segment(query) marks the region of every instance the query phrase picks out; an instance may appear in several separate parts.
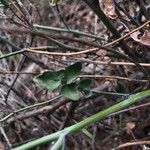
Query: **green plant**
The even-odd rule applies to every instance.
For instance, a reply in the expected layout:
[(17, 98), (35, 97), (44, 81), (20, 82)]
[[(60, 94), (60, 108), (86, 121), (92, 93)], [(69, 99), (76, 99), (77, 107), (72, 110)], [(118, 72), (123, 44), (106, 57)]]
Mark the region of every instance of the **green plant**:
[(45, 71), (41, 74), (36, 76), (33, 80), (41, 86), (47, 89), (52, 91), (58, 88), (59, 87), (61, 88), (60, 93), (65, 97), (70, 99), (71, 100), (76, 101), (80, 99), (80, 94), (81, 92), (87, 97), (91, 96), (92, 94), (90, 87), (91, 87), (91, 80), (87, 79), (83, 79), (78, 81), (77, 78), (79, 75), (82, 69), (82, 64), (79, 62), (73, 63), (75, 64), (70, 65), (64, 69), (60, 70), (54, 71), (47, 70)]
[(95, 122), (107, 117), (108, 116), (113, 113), (129, 106), (133, 104), (146, 97), (150, 96), (150, 89), (148, 89), (148, 90), (137, 93), (124, 100), (97, 113), (69, 127), (67, 127), (64, 129), (51, 134), (40, 138), (25, 144), (13, 149), (14, 150), (25, 150), (30, 149), (36, 146), (43, 145), (41, 144), (47, 143), (51, 141), (56, 141), (52, 148), (56, 150), (57, 149), (64, 147), (65, 137), (67, 135), (73, 134), (78, 131)]

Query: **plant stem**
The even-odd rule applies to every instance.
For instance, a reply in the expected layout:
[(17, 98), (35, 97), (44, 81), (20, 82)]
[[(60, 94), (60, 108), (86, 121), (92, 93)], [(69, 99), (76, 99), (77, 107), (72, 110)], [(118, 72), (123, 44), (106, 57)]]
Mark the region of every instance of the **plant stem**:
[(62, 130), (51, 134), (38, 139), (27, 143), (18, 147), (13, 149), (14, 150), (26, 150), (45, 143), (58, 139), (62, 133), (67, 132), (70, 134), (72, 134), (84, 128), (89, 125), (98, 121), (105, 118), (112, 113), (113, 113), (129, 106), (139, 101), (139, 100), (144, 98), (150, 96), (150, 89), (148, 89), (148, 90), (140, 92), (131, 96), (125, 100), (118, 103), (110, 107), (95, 114), (76, 124), (66, 128)]
[(19, 54), (22, 54), (26, 51), (24, 50), (19, 50), (21, 51), (17, 51), (9, 53), (5, 55), (0, 56), (0, 60), (4, 58), (5, 58)]
[(17, 110), (16, 110), (13, 112), (4, 117), (5, 118), (0, 119), (0, 123), (4, 123), (6, 121), (11, 117), (14, 115), (16, 115), (16, 114), (21, 112), (24, 111), (29, 111), (29, 109), (33, 109), (32, 108), (45, 105), (51, 102), (60, 98), (62, 96), (58, 95), (60, 96), (57, 96), (47, 101), (46, 101), (39, 103), (34, 104), (23, 108), (21, 108)]
[[(107, 28), (112, 33), (115, 38), (120, 38), (121, 36), (120, 34), (115, 28), (111, 22), (107, 17), (102, 10), (99, 5), (99, 1), (97, 0), (92, 1), (94, 0), (83, 0), (95, 13), (104, 24)], [(138, 58), (134, 58), (136, 57), (132, 51), (131, 48), (129, 48), (127, 44), (126, 44), (124, 40), (120, 40), (119, 45), (120, 43), (120, 46), (124, 52), (130, 56), (132, 58), (136, 60)]]
[[(83, 0), (95, 13), (98, 17), (104, 24), (107, 28), (112, 33), (114, 37), (118, 39), (119, 38), (121, 37), (120, 33), (117, 31), (111, 22), (107, 17), (100, 7), (99, 2), (99, 0)], [(135, 55), (133, 50), (129, 47), (123, 39), (119, 41), (119, 44), (122, 49), (132, 60), (133, 61), (134, 61), (137, 66), (143, 71), (145, 75), (149, 78), (149, 74), (147, 70), (139, 65), (138, 62), (141, 59)]]
[(36, 24), (34, 24), (34, 28), (35, 27), (39, 29), (44, 29), (50, 31), (61, 32), (72, 33), (77, 35), (84, 36), (97, 39), (98, 40), (104, 40), (104, 37), (97, 36), (93, 34), (91, 34), (84, 32), (79, 31), (70, 29), (66, 29), (53, 27), (40, 25)]

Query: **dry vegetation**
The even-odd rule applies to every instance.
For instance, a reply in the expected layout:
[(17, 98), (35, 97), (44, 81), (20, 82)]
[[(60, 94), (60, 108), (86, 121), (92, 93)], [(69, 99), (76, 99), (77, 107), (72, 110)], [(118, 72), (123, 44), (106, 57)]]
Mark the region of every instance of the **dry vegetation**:
[[(50, 134), (76, 123), (114, 104), (127, 98), (132, 94), (144, 90), (149, 89), (150, 77), (150, 0), (135, 0), (131, 1), (121, 0), (111, 1), (99, 0), (65, 0), (53, 6), (46, 0), (42, 0), (38, 1), (34, 0), (0, 0), (1, 4), (0, 9), (0, 130), (0, 150), (6, 149), (10, 149), (46, 135)], [(88, 126), (76, 134), (66, 137), (66, 149), (78, 149), (107, 150), (115, 148), (126, 150), (143, 150), (150, 149), (150, 119), (149, 98), (145, 98), (144, 101), (136, 103), (125, 110), (115, 113), (104, 119)], [(74, 102), (60, 95), (60, 90), (49, 91), (36, 84), (33, 80), (34, 77), (45, 70), (55, 70), (62, 69), (76, 62), (82, 62), (82, 71), (79, 78), (91, 79), (93, 95), (87, 98), (82, 95), (79, 101)], [(48, 143), (34, 149), (47, 150), (50, 148), (53, 143)], [(126, 144), (124, 149), (122, 144)], [(101, 6), (100, 10), (99, 2)], [(131, 142), (130, 144), (125, 142)]]

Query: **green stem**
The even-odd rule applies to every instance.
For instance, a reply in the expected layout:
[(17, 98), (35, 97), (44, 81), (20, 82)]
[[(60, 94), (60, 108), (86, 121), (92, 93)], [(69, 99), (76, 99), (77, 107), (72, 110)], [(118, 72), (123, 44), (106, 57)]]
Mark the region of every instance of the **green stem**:
[(26, 51), (24, 50), (19, 50), (21, 51), (17, 51), (9, 53), (5, 55), (0, 56), (0, 60), (4, 58), (5, 58), (19, 54), (23, 54), (22, 53)]
[(45, 37), (50, 41), (54, 43), (54, 44), (60, 46), (58, 47), (62, 48), (75, 51), (80, 51), (84, 49), (79, 48), (74, 48), (76, 47), (69, 46), (58, 41), (50, 37), (44, 36), (42, 37)]
[(98, 121), (105, 118), (112, 113), (113, 113), (129, 106), (132, 104), (133, 104), (141, 99), (145, 98), (146, 97), (150, 96), (150, 88), (149, 90), (143, 91), (138, 93), (131, 96), (127, 99), (116, 104), (110, 107), (95, 114), (76, 124), (66, 128), (62, 130), (51, 134), (38, 139), (27, 143), (18, 147), (13, 149), (14, 150), (26, 150), (45, 143), (58, 139), (62, 133), (67, 132), (70, 134), (72, 134), (84, 128), (89, 125)]
[(105, 40), (105, 38), (103, 37), (98, 36), (91, 34), (79, 31), (70, 29), (66, 29), (53, 27), (40, 25), (36, 24), (34, 24), (34, 28), (35, 27), (39, 29), (45, 29), (50, 31), (61, 32), (72, 33), (77, 35), (84, 36), (97, 39), (98, 40)]

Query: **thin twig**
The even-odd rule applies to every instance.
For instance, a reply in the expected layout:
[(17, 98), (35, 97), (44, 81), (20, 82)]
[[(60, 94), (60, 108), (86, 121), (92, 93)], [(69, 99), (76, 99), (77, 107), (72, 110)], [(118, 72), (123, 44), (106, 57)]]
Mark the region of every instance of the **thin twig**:
[[(29, 48), (25, 49), (25, 50), (30, 52), (43, 54), (54, 55), (65, 56), (69, 56), (83, 54), (96, 51), (100, 49), (97, 48), (89, 49), (78, 52), (66, 53), (60, 53), (48, 52), (37, 50), (39, 51), (32, 49)], [(121, 37), (111, 42), (104, 45), (104, 47), (107, 47), (117, 43), (118, 42), (123, 39), (124, 39), (129, 36), (133, 33), (137, 31), (145, 26), (150, 23), (150, 20), (146, 22), (142, 25), (132, 31)]]
[(144, 107), (147, 107), (147, 109), (150, 105), (150, 103), (146, 103), (144, 104), (143, 104), (136, 106), (126, 109), (120, 111), (110, 114), (110, 116), (115, 116), (119, 114), (124, 113), (128, 111), (132, 111), (136, 109), (140, 109)]
[(20, 112), (24, 111), (28, 111), (28, 110), (33, 108), (36, 107), (42, 106), (47, 104), (51, 102), (60, 98), (62, 96), (58, 95), (60, 96), (57, 96), (47, 101), (46, 101), (32, 105), (19, 109), (14, 111), (6, 116), (0, 120), (0, 124), (1, 123), (7, 120), (11, 117), (15, 115), (14, 114), (20, 113)]
[[(150, 81), (148, 80), (141, 80), (128, 78), (124, 77), (117, 76), (113, 76), (109, 75), (111, 76), (99, 75), (82, 75), (78, 77), (81, 78), (83, 77), (88, 78), (108, 78), (109, 80), (113, 79), (124, 80), (135, 82), (146, 82), (146, 83)], [(5, 71), (7, 70), (1, 71), (0, 69), (0, 74), (5, 74), (3, 75), (8, 74), (16, 74), (23, 75), (21, 74), (32, 75), (36, 75), (41, 73), (39, 72), (25, 72), (11, 71)]]
[[(10, 86), (10, 88), (9, 88), (5, 97), (5, 102), (7, 105), (8, 98), (11, 91), (17, 80), (19, 76), (19, 75), (18, 73)], [(23, 59), (22, 57), (19, 65), (17, 69), (19, 72), (21, 70), (24, 64), (26, 57), (27, 56), (23, 56)]]
[(1, 70), (1, 67), (0, 69), (0, 74), (6, 75), (7, 74), (17, 74), (24, 75), (22, 74), (31, 75), (36, 75), (40, 73), (41, 72), (25, 72), (19, 71), (21, 72), (17, 71), (13, 71)]
[[(45, 33), (38, 31), (36, 31), (32, 30), (34, 31), (28, 30), (20, 29), (8, 27), (7, 28), (3, 27), (0, 27), (0, 30), (4, 30), (10, 32), (16, 32), (20, 34), (21, 32), (21, 34), (24, 33), (32, 33), (34, 35), (40, 36), (46, 39), (47, 39), (56, 45), (57, 45), (61, 48), (63, 48), (69, 50), (80, 51), (83, 49), (79, 48), (78, 48), (66, 45), (56, 40), (56, 37), (60, 37), (60, 38), (57, 39), (61, 39), (61, 37), (62, 36), (54, 36), (53, 34)], [(64, 37), (64, 39), (68, 39), (66, 38)], [(78, 41), (80, 40), (75, 39)]]
[(104, 40), (104, 38), (99, 36), (93, 35), (95, 34), (91, 34), (84, 32), (83, 32), (76, 30), (68, 29), (70, 30), (66, 29), (53, 27), (46, 26), (35, 24), (34, 23), (34, 27), (41, 29), (45, 29), (51, 31), (59, 32), (63, 32), (72, 33), (77, 35), (84, 36), (97, 39), (100, 40)]
[(100, 47), (99, 44), (98, 44), (91, 42), (86, 41), (81, 39), (75, 38), (73, 38), (69, 36), (65, 36), (58, 34), (60, 35), (53, 34), (48, 32), (42, 31), (38, 31), (26, 29), (19, 28), (5, 27), (0, 27), (0, 30), (9, 32), (10, 33), (15, 33), (22, 34), (22, 33), (26, 34), (30, 34), (45, 38), (45, 39), (49, 39), (47, 38), (50, 37), (54, 39), (65, 40), (66, 42), (66, 40), (71, 42), (75, 42), (87, 45), (87, 46)]
[(5, 58), (19, 54), (22, 54), (26, 51), (24, 50), (21, 50), (13, 52), (0, 56), (0, 60)]
[(1, 133), (4, 137), (10, 149), (11, 149), (12, 146), (9, 139), (6, 134), (4, 129), (2, 129), (4, 128), (0, 126), (0, 131)]
[(23, 49), (27, 52), (29, 52), (43, 54), (53, 55), (57, 56), (55, 55), (60, 56), (68, 56), (79, 55), (91, 52), (98, 50), (98, 48), (95, 48), (81, 51), (77, 52), (70, 52), (66, 53), (58, 52), (51, 52), (45, 51), (35, 50), (32, 48), (33, 49), (29, 48), (25, 48), (27, 49)]
[[(22, 108), (11, 113), (6, 116), (0, 120), (0, 123), (9, 123), (13, 122), (17, 120), (22, 120), (27, 119), (27, 118), (36, 116), (40, 114), (43, 114), (52, 113), (61, 106), (64, 105), (69, 102), (67, 99), (60, 101), (56, 103), (52, 106), (46, 106), (36, 110), (28, 111), (22, 114), (18, 114), (18, 115), (14, 117), (16, 118), (12, 118), (14, 114), (16, 114), (25, 110), (29, 110), (31, 108), (38, 107), (36, 106), (41, 106), (47, 104), (56, 99), (60, 98), (60, 96), (58, 96), (54, 98), (45, 102), (40, 103), (25, 107), (26, 108)], [(97, 98), (95, 97), (99, 96), (99, 94), (94, 94), (96, 95), (92, 95), (90, 98), (94, 98)], [(82, 98), (83, 101), (84, 99), (84, 101), (88, 99), (90, 99), (88, 98)]]
[(4, 38), (0, 36), (0, 41), (1, 41), (7, 44), (11, 47), (14, 52), (4, 55), (0, 57), (0, 60), (4, 58), (5, 58), (15, 55), (19, 54), (23, 54), (24, 55), (28, 57), (26, 58), (28, 58), (33, 62), (39, 66), (45, 69), (49, 69), (49, 66), (45, 64), (41, 61), (36, 58), (35, 58), (31, 55), (23, 52), (25, 52), (25, 51), (19, 47), (17, 46), (13, 43), (5, 38)]
[(129, 36), (133, 33), (141, 29), (147, 25), (150, 24), (150, 20), (146, 22), (140, 26), (131, 31), (123, 36), (105, 45), (105, 46), (109, 46), (115, 44), (121, 40), (122, 40)]
[[(31, 47), (23, 50), (26, 50), (34, 53), (38, 53), (38, 52), (42, 54), (54, 55), (61, 56), (70, 56), (79, 55), (92, 52), (98, 50), (98, 48), (93, 48), (77, 52), (70, 52), (66, 53), (60, 52), (51, 52), (45, 51), (46, 49), (49, 50), (49, 48), (52, 48), (48, 46), (43, 46), (41, 47)], [(103, 46), (99, 46), (99, 48), (104, 49), (107, 51), (115, 54), (121, 58), (126, 59), (132, 62), (134, 61), (126, 55), (120, 52), (113, 49), (114, 48), (110, 48)], [(137, 64), (136, 62), (133, 63)], [(62, 48), (61, 50), (63, 50)]]
[[(81, 59), (76, 58), (76, 60), (83, 62), (92, 63), (98, 65), (119, 65), (132, 66), (136, 66), (136, 64), (129, 62), (118, 62), (104, 61), (95, 61), (88, 59), (83, 58)], [(150, 63), (140, 63), (138, 64), (144, 67), (150, 67)]]
[(146, 145), (150, 144), (150, 140), (148, 141), (141, 141), (129, 142), (119, 145), (116, 149), (115, 147), (116, 150), (119, 149), (131, 146), (138, 145)]
[(64, 105), (69, 102), (69, 101), (65, 99), (65, 100), (60, 101), (52, 106), (53, 105), (49, 105), (35, 110), (26, 112), (27, 113), (20, 114), (18, 115), (14, 118), (9, 118), (7, 121), (7, 123), (9, 123), (13, 122), (17, 120), (22, 120), (26, 119), (30, 117), (34, 117), (38, 115), (50, 113), (52, 113), (57, 109), (63, 105)]
[(150, 80), (144, 80), (132, 79), (124, 77), (116, 76), (112, 76), (98, 75), (83, 75), (79, 76), (79, 77), (83, 78), (81, 77), (86, 78), (106, 78), (110, 80), (115, 79), (121, 80), (125, 80), (135, 82), (141, 82), (148, 83)]

